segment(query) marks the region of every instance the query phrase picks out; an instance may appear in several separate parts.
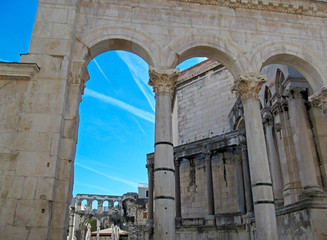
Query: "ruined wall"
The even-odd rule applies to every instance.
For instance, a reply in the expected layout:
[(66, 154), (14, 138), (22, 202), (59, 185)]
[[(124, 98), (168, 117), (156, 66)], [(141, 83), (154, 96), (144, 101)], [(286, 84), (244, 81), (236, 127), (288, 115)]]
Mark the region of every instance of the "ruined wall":
[[(177, 85), (176, 96), (178, 116), (178, 143), (183, 144), (213, 136), (222, 134), (231, 130), (228, 121), (228, 115), (236, 99), (235, 95), (230, 91), (233, 84), (233, 78), (228, 70), (220, 65), (217, 64), (215, 68), (212, 68), (202, 73), (198, 74), (189, 80), (185, 81), (180, 78)], [(206, 63), (212, 66), (212, 62)]]

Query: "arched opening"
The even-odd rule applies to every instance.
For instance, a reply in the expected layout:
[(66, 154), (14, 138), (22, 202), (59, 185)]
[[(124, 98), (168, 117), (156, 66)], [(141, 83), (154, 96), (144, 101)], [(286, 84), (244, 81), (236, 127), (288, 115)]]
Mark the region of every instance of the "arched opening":
[[(235, 95), (230, 90), (234, 83), (234, 75), (237, 76), (240, 70), (229, 55), (221, 51), (211, 47), (205, 46), (195, 46), (184, 51), (180, 54), (178, 63), (182, 62), (176, 66), (182, 69), (177, 81), (174, 99), (173, 114), (174, 145), (186, 149), (190, 148), (198, 143), (203, 145), (202, 151), (194, 153), (188, 155), (184, 152), (179, 160), (180, 167), (179, 167), (180, 203), (181, 219), (198, 219), (205, 218), (209, 215), (216, 215), (237, 212), (236, 183), (236, 164), (233, 162), (235, 151), (227, 145), (213, 148), (209, 147), (209, 139), (227, 138), (227, 134), (235, 130), (229, 125), (229, 114), (237, 99)], [(183, 64), (187, 65), (196, 59), (200, 61), (196, 64), (192, 64), (185, 69)], [(229, 192), (230, 196), (226, 196), (225, 192)], [(178, 149), (174, 154), (179, 155)], [(207, 176), (210, 171), (211, 176)]]
[(89, 63), (88, 68), (90, 79), (86, 84), (80, 107), (79, 135), (75, 160), (75, 183), (79, 183), (74, 186), (74, 195), (81, 192), (108, 195), (122, 195), (127, 192), (137, 192), (138, 182), (147, 182), (147, 173), (143, 163), (145, 154), (153, 151), (154, 121), (155, 100), (152, 88), (147, 84), (149, 79), (148, 72), (148, 64), (140, 57), (132, 53), (124, 51), (109, 51), (97, 56)]
[(85, 198), (83, 201), (82, 199), (81, 210), (84, 211), (85, 211), (87, 206), (87, 201)]
[(92, 203), (92, 211), (97, 211), (98, 207), (98, 200), (93, 200)]
[(119, 201), (115, 201), (113, 206), (114, 208), (118, 208), (119, 206)]
[(108, 212), (109, 210), (109, 201), (107, 200), (103, 202), (103, 210), (104, 212)]

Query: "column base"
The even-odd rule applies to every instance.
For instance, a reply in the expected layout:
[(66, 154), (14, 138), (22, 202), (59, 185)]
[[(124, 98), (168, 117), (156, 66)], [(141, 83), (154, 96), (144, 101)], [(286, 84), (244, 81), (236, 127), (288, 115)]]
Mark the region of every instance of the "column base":
[(208, 215), (205, 219), (205, 225), (208, 226), (215, 226), (216, 225), (215, 216), (213, 215)]

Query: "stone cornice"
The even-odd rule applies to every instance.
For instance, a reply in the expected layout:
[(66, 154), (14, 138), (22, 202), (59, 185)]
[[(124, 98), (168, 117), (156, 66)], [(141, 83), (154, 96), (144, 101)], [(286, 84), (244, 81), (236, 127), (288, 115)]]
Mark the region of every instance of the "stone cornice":
[(29, 80), (33, 78), (39, 71), (40, 69), (37, 64), (33, 63), (11, 63), (1, 62), (0, 65), (0, 80)]
[(306, 1), (302, 0), (286, 1), (283, 2), (275, 0), (178, 0), (181, 2), (195, 3), (207, 5), (213, 5), (227, 7), (235, 9), (240, 8), (252, 10), (256, 10), (283, 13), (301, 15), (319, 17), (327, 17), (327, 3), (320, 2)]

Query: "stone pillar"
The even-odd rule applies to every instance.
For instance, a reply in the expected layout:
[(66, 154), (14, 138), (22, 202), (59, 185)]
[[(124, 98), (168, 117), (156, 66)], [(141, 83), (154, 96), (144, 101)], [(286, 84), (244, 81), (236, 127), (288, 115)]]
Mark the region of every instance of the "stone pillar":
[(283, 204), (283, 182), (281, 173), (280, 162), (278, 155), (278, 154), (275, 143), (273, 131), (273, 117), (270, 111), (271, 110), (266, 109), (262, 112), (263, 118), (263, 122), (265, 130), (266, 144), (267, 144), (268, 152), (268, 157), (270, 169), (272, 180), (275, 203), (282, 207)]
[(213, 219), (215, 214), (214, 201), (213, 186), (212, 173), (211, 156), (211, 152), (207, 152), (206, 154), (205, 152), (205, 168), (206, 172), (207, 188), (207, 194), (208, 212), (208, 218)]
[(154, 164), (152, 163), (148, 163), (146, 166), (148, 170), (149, 185), (148, 186), (148, 220), (152, 221), (151, 222), (152, 224), (153, 218), (153, 193), (154, 175)]
[(176, 220), (179, 221), (180, 221), (182, 217), (181, 214), (181, 200), (180, 183), (180, 164), (181, 160), (177, 158), (175, 160), (175, 193), (176, 211)]
[(245, 126), (246, 130), (249, 159), (249, 163), (251, 171), (251, 180), (255, 214), (257, 239), (275, 240), (278, 239), (276, 218), (271, 179), (269, 169), (267, 153), (260, 111), (260, 102), (258, 98), (258, 93), (261, 87), (266, 81), (266, 77), (262, 76), (248, 75), (246, 76), (240, 76), (239, 79), (234, 82), (233, 91), (237, 91), (241, 98), (243, 104), (244, 110)]
[(155, 146), (154, 169), (154, 179), (155, 183), (154, 188), (154, 207), (154, 240), (175, 240), (175, 189), (174, 158), (172, 138), (172, 100), (176, 79), (178, 75), (178, 70), (161, 70), (153, 68), (149, 69), (150, 79), (149, 84), (154, 87), (156, 102), (155, 135)]
[(296, 160), (294, 146), (292, 138), (290, 123), (289, 124), (288, 107), (287, 102), (283, 101), (278, 101), (273, 106), (272, 110), (274, 117), (274, 126), (275, 134), (279, 157), (281, 169), (283, 182), (283, 189), (284, 205), (288, 205), (295, 202), (299, 200), (299, 196), (302, 190), (298, 172), (298, 166)]
[(308, 98), (311, 103), (311, 107), (309, 112), (311, 121), (312, 123), (314, 138), (316, 145), (320, 162), (320, 168), (322, 179), (322, 183), (325, 191), (327, 191), (327, 147), (326, 149), (327, 143), (327, 119), (325, 114), (327, 113), (327, 88), (323, 88), (321, 91)]
[(253, 211), (253, 202), (251, 185), (250, 174), (248, 158), (248, 155), (246, 141), (245, 141), (241, 143), (242, 159), (242, 167), (244, 182), (245, 197), (246, 205), (246, 210), (247, 214), (248, 214)]
[(244, 180), (242, 169), (242, 164), (241, 159), (238, 159), (235, 164), (236, 178), (237, 197), (238, 211), (239, 211), (243, 214), (245, 214), (245, 207), (244, 190), (244, 183), (243, 178)]
[(316, 151), (312, 146), (315, 146), (309, 141), (312, 140), (312, 132), (309, 123), (303, 97), (302, 92), (307, 90), (304, 88), (295, 87), (286, 89), (288, 96), (289, 115), (291, 128), (292, 132), (292, 137), (294, 144), (296, 157), (298, 162), (300, 177), (302, 187), (305, 192), (320, 191), (319, 186), (317, 179), (317, 173), (315, 169), (314, 158), (317, 158)]
[(101, 200), (98, 200), (98, 206), (97, 213), (102, 213), (103, 211), (103, 202), (105, 201)]

